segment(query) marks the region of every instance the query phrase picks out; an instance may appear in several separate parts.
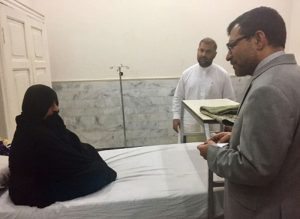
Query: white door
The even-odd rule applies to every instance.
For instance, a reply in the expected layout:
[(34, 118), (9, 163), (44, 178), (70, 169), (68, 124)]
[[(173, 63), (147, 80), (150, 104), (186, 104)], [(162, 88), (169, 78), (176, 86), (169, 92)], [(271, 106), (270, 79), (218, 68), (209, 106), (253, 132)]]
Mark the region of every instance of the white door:
[(21, 106), (25, 91), (31, 84), (41, 83), (51, 86), (51, 80), (49, 66), (47, 44), (44, 29), (44, 24), (39, 22), (16, 10), (0, 5), (0, 11), (1, 16), (0, 21), (1, 29), (2, 33), (1, 52), (3, 62), (2, 69), (1, 86), (3, 87), (5, 116), (6, 120), (7, 137), (12, 139), (15, 128), (15, 118), (21, 111)]
[(32, 43), (31, 48), (33, 49), (28, 51), (33, 53), (31, 54), (30, 54), (32, 62), (32, 70), (34, 82), (34, 84), (44, 84), (50, 86), (51, 86), (51, 77), (49, 64), (48, 49), (48, 45), (45, 25), (43, 23), (35, 21), (36, 20), (30, 20), (29, 23), (30, 28), (29, 32), (31, 40), (29, 41)]

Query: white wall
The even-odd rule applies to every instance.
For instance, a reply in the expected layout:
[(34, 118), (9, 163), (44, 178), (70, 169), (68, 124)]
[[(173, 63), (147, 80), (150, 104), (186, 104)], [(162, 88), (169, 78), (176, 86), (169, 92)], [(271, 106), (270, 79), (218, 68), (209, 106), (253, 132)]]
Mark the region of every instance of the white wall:
[(18, 2), (19, 2), (26, 5), (27, 6), (32, 7), (33, 5), (33, 0), (18, 0)]
[[(227, 52), (225, 45), (228, 40), (226, 29), (228, 25), (232, 20), (245, 11), (261, 5), (270, 6), (278, 10), (284, 18), (288, 26), (295, 29), (296, 23), (291, 23), (290, 18), (296, 20), (298, 15), (295, 11), (291, 17), (292, 4), (300, 6), (296, 0), (254, 0), (250, 1), (230, 0), (217, 1), (216, 0), (130, 0), (32, 0), (34, 8), (45, 14), (47, 25), (52, 77), (53, 81), (88, 80), (109, 79), (118, 77), (117, 72), (108, 67), (122, 64), (130, 66), (130, 70), (124, 70), (125, 78), (145, 78), (178, 77), (184, 69), (196, 62), (196, 50), (200, 39), (207, 36), (214, 38), (219, 45), (218, 54), (215, 61), (223, 66), (232, 74), (232, 67), (224, 60)], [(287, 49), (294, 48), (295, 39), (292, 47), (288, 41)]]
[(294, 53), (295, 53), (298, 64), (300, 63), (300, 40), (299, 42), (300, 36), (300, 30), (299, 26), (300, 14), (300, 1), (298, 0), (292, 0), (291, 9), (291, 20), (290, 31), (288, 34), (290, 38), (290, 46), (289, 50)]

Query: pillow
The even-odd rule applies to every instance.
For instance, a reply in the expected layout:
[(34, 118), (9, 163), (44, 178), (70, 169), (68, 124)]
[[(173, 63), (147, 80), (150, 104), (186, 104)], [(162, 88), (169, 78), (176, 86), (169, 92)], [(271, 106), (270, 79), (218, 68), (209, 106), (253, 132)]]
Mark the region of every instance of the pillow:
[(4, 155), (8, 156), (9, 155), (11, 143), (10, 142), (8, 139), (4, 139), (0, 137), (0, 155)]
[(8, 159), (8, 156), (4, 156), (0, 155), (0, 189), (2, 189), (7, 188), (8, 184), (9, 176)]

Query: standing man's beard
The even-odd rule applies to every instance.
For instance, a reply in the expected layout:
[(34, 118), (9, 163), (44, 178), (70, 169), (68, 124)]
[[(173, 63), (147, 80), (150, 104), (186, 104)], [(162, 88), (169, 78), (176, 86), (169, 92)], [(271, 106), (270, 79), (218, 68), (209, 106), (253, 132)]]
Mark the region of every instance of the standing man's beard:
[(204, 57), (200, 57), (202, 58), (198, 58), (198, 62), (200, 66), (205, 68), (206, 67), (210, 66), (212, 64), (212, 60), (210, 60)]
[(231, 60), (231, 64), (235, 72), (235, 75), (239, 77), (245, 76), (248, 75), (253, 75), (254, 72), (257, 66), (257, 63), (250, 60), (245, 63), (244, 61), (244, 63), (240, 65), (232, 61)]

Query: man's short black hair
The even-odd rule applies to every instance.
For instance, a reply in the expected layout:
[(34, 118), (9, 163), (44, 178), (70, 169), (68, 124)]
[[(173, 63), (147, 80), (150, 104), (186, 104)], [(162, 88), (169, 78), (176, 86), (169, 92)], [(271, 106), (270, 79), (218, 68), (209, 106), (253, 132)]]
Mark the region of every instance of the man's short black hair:
[(267, 7), (258, 7), (246, 12), (238, 17), (233, 21), (230, 24), (227, 29), (228, 36), (231, 31), (236, 25), (240, 25), (240, 34), (246, 36), (254, 36), (255, 32), (260, 30), (264, 32), (269, 42), (269, 44), (275, 47), (281, 47), (285, 48), (286, 38), (286, 28), (285, 23), (283, 19), (279, 13), (275, 10), (271, 8)]
[(213, 38), (207, 37), (205, 38), (204, 38), (200, 41), (200, 45), (201, 43), (210, 44), (215, 48), (213, 49), (217, 50), (217, 42), (216, 44), (215, 40), (211, 39)]

